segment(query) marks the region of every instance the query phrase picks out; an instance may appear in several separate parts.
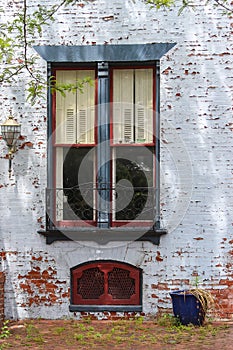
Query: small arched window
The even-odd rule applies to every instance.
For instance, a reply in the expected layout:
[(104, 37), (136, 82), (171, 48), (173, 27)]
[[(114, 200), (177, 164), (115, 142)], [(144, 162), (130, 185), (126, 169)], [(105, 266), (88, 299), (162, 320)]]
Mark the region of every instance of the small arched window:
[(99, 260), (97, 261), (88, 262), (71, 268), (71, 300), (70, 311), (102, 311), (106, 310), (113, 311), (142, 311), (142, 270), (129, 264), (116, 261), (107, 261)]

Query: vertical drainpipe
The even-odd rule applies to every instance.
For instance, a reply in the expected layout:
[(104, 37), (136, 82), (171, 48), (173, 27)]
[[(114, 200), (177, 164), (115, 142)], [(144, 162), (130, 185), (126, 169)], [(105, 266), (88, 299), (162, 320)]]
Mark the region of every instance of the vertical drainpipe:
[(110, 224), (110, 145), (109, 104), (110, 100), (109, 85), (109, 66), (107, 62), (98, 63), (98, 125), (98, 135), (97, 158), (97, 186), (98, 190), (97, 197), (97, 205), (98, 210), (97, 219), (97, 223), (98, 227), (103, 228), (108, 228)]
[(160, 62), (158, 59), (155, 64), (156, 68), (156, 112), (155, 110), (156, 116), (156, 126), (155, 135), (156, 139), (155, 143), (156, 175), (156, 179), (155, 200), (155, 212), (154, 225), (154, 229), (156, 230), (160, 229)]

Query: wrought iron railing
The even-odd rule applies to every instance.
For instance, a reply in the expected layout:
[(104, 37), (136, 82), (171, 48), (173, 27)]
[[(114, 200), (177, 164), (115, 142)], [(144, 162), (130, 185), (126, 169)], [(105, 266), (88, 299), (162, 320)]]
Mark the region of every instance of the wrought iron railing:
[(109, 217), (109, 221), (141, 221), (154, 220), (155, 208), (155, 189), (152, 187), (130, 187), (120, 186), (111, 187), (104, 184), (97, 188), (90, 187), (87, 183), (81, 186), (77, 186), (70, 188), (64, 188), (46, 189), (47, 204), (47, 213), (50, 219), (53, 223), (65, 220), (95, 221), (98, 225), (98, 219), (103, 213)]

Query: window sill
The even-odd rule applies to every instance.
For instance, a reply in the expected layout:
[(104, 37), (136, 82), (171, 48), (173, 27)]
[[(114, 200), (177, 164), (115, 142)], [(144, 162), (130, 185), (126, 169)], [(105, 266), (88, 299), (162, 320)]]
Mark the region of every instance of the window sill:
[(57, 229), (41, 231), (37, 232), (47, 238), (45, 243), (50, 244), (56, 241), (65, 241), (69, 240), (78, 241), (93, 241), (99, 244), (106, 244), (112, 241), (149, 241), (155, 245), (159, 245), (161, 236), (167, 233), (167, 230), (163, 229), (139, 227), (130, 227), (124, 228), (120, 227), (107, 229), (103, 228), (75, 227), (77, 228), (62, 228), (62, 230)]
[(82, 311), (89, 312), (102, 312), (106, 311), (117, 312), (142, 312), (142, 306), (140, 305), (75, 305), (71, 304), (69, 307), (69, 311), (72, 312), (84, 312)]

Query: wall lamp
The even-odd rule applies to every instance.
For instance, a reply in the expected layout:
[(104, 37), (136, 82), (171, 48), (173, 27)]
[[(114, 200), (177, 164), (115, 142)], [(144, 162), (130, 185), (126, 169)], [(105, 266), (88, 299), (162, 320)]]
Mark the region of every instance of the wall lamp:
[(2, 137), (5, 141), (8, 147), (9, 170), (9, 177), (11, 177), (12, 167), (12, 163), (13, 153), (15, 153), (17, 149), (16, 146), (17, 141), (21, 133), (21, 124), (19, 124), (12, 118), (14, 117), (10, 115), (2, 125), (1, 123), (1, 133)]

